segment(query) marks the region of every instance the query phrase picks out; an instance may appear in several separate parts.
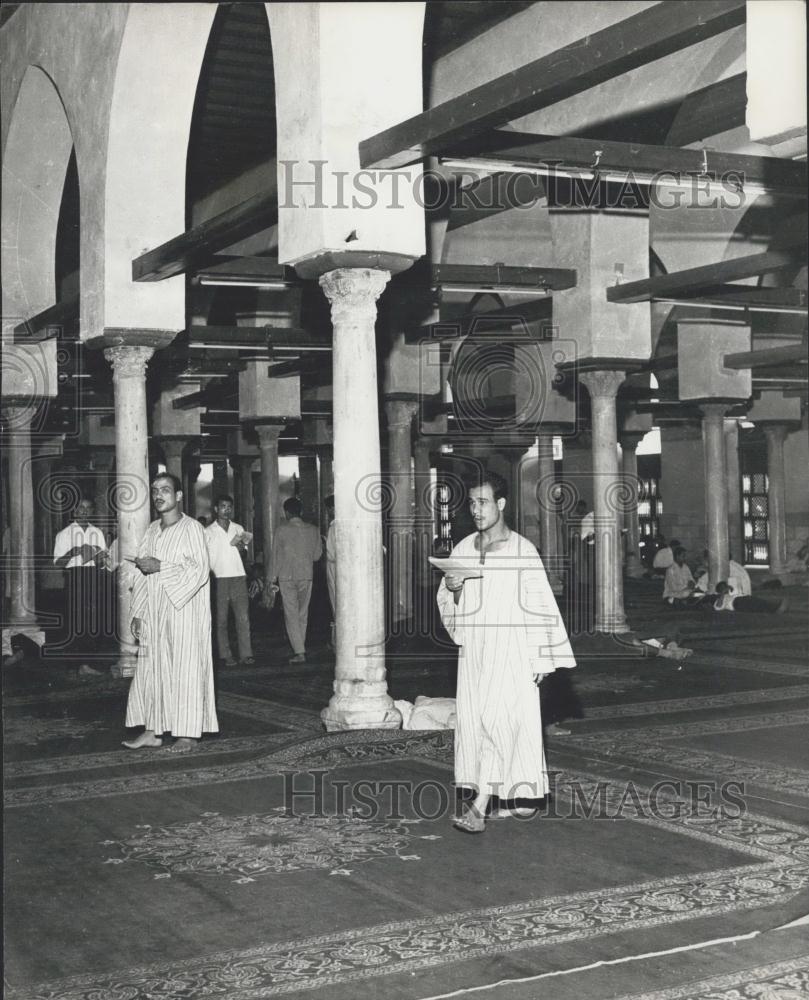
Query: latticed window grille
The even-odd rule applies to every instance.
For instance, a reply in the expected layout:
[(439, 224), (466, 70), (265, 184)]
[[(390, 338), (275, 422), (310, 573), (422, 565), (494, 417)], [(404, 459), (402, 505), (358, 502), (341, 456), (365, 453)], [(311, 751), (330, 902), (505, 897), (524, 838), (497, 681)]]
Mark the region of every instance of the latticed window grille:
[(742, 506), (745, 562), (749, 564), (768, 564), (769, 513), (768, 498), (768, 478), (765, 472), (749, 472), (742, 475)]

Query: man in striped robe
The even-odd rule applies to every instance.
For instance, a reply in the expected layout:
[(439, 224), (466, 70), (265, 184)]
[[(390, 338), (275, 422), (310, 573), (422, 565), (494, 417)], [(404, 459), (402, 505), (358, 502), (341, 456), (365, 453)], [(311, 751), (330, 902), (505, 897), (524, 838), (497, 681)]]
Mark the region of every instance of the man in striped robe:
[(219, 732), (215, 704), (211, 641), (211, 620), (208, 552), (202, 525), (180, 512), (181, 484), (173, 475), (159, 474), (151, 484), (151, 497), (159, 518), (150, 524), (133, 561), (139, 572), (132, 590), (131, 631), (139, 642), (138, 665), (130, 688), (125, 726), (145, 726), (144, 733), (123, 745), (131, 749), (160, 747), (165, 732), (177, 737), (170, 751), (183, 752), (194, 748), (203, 732)]
[[(455, 745), (455, 785), (474, 788), (475, 800), (455, 822), (456, 828), (469, 833), (483, 833), (487, 808), (493, 795), (504, 802), (520, 799), (540, 799), (549, 792), (537, 684), (556, 669), (574, 667), (575, 661), (546, 572), (534, 545), (508, 527), (503, 516), (506, 503), (506, 483), (497, 473), (484, 472), (469, 491), (469, 506), (477, 530), (455, 545), (450, 558), (459, 563), (455, 571), (447, 572), (440, 585), (437, 598), (442, 620), (453, 641), (461, 647), (458, 664)], [(495, 815), (522, 814), (507, 807)]]

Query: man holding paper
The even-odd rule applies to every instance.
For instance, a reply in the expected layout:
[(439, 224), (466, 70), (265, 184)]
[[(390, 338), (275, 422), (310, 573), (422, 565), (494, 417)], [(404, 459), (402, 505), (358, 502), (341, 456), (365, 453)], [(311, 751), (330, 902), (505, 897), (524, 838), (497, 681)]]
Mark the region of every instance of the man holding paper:
[(87, 661), (98, 654), (99, 641), (102, 637), (111, 635), (111, 622), (107, 620), (108, 604), (103, 599), (104, 592), (99, 570), (106, 566), (108, 557), (106, 540), (103, 531), (91, 523), (95, 508), (93, 500), (87, 498), (79, 500), (74, 513), (74, 520), (55, 537), (53, 564), (65, 570), (65, 609), (64, 618), (65, 650), (68, 655), (80, 660), (79, 673), (83, 675), (98, 673)]
[(130, 749), (161, 747), (165, 732), (177, 738), (169, 750), (176, 753), (194, 749), (203, 732), (218, 732), (211, 648), (211, 621), (208, 553), (203, 528), (196, 520), (183, 514), (179, 507), (182, 496), (180, 481), (171, 474), (159, 473), (151, 483), (151, 497), (159, 518), (150, 524), (134, 557), (125, 553), (122, 557), (136, 566), (138, 571), (132, 590), (130, 630), (139, 643), (137, 668), (130, 687), (125, 726), (145, 726), (144, 733), (123, 745)]
[[(503, 518), (508, 496), (505, 480), (495, 472), (482, 472), (468, 491), (469, 507), (477, 530), (454, 547), (449, 560), (434, 560), (436, 566), (446, 570), (437, 597), (442, 620), (454, 642), (460, 647), (457, 688), (457, 725), (455, 735), (455, 783), (475, 790), (475, 799), (454, 825), (465, 833), (482, 833), (491, 796), (503, 801), (544, 798), (548, 789), (537, 683), (556, 669), (576, 666), (552, 590), (537, 550), (529, 541), (510, 529)], [(503, 808), (496, 815), (509, 815), (520, 811)]]
[(219, 658), (226, 667), (236, 666), (231, 650), (228, 632), (230, 608), (233, 609), (236, 626), (239, 659), (243, 664), (251, 665), (255, 662), (252, 654), (249, 615), (249, 605), (246, 576), (242, 555), (252, 538), (241, 526), (231, 520), (234, 507), (233, 498), (225, 495), (217, 498), (214, 507), (216, 518), (204, 531), (209, 554), (211, 570), (215, 580), (216, 626)]

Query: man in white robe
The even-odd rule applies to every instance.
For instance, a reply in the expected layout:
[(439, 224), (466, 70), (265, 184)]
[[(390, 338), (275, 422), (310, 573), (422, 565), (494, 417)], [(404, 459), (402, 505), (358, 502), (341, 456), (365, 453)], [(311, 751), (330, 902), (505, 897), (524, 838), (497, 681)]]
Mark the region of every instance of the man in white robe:
[(139, 642), (138, 665), (130, 688), (125, 726), (145, 726), (145, 733), (123, 745), (131, 749), (161, 747), (164, 732), (177, 738), (169, 750), (180, 753), (194, 748), (203, 732), (219, 732), (215, 704), (211, 643), (211, 620), (208, 552), (203, 527), (194, 519), (182, 514), (179, 505), (182, 495), (179, 481), (173, 475), (159, 474), (152, 483), (150, 496), (160, 518), (149, 525), (133, 562), (139, 571), (132, 590), (131, 631)]
[(440, 585), (437, 598), (442, 620), (454, 642), (461, 647), (458, 666), (455, 748), (455, 783), (475, 789), (475, 801), (454, 823), (458, 829), (471, 833), (484, 832), (487, 807), (492, 796), (508, 801), (519, 798), (538, 799), (547, 795), (548, 786), (537, 683), (558, 668), (575, 667), (575, 661), (545, 570), (535, 547), (526, 539), (507, 527), (503, 515), (506, 504), (506, 482), (496, 473), (485, 472), (469, 493), (469, 506), (477, 530), (454, 547), (450, 558), (461, 561), (469, 570), (447, 573)]

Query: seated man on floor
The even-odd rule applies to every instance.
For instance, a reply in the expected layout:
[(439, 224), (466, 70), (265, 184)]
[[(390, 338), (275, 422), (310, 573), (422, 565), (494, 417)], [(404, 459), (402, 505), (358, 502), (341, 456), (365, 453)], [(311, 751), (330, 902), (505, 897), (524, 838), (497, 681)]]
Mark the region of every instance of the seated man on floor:
[(788, 596), (782, 594), (778, 591), (760, 591), (756, 597), (737, 593), (727, 581), (722, 581), (716, 584), (715, 598), (713, 605), (713, 610), (719, 612), (724, 611), (750, 613), (783, 613), (788, 610), (789, 602)]
[(673, 606), (682, 608), (695, 605), (702, 595), (695, 596), (696, 585), (690, 568), (685, 561), (686, 549), (679, 545), (673, 552), (674, 560), (670, 566), (666, 569), (664, 582), (663, 599)]
[[(730, 558), (727, 582), (734, 596), (750, 596), (752, 592), (752, 583), (750, 577), (744, 566)], [(707, 571), (698, 576), (696, 584), (697, 589), (705, 594), (709, 593), (709, 575)], [(707, 566), (707, 549), (705, 562)]]

